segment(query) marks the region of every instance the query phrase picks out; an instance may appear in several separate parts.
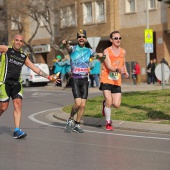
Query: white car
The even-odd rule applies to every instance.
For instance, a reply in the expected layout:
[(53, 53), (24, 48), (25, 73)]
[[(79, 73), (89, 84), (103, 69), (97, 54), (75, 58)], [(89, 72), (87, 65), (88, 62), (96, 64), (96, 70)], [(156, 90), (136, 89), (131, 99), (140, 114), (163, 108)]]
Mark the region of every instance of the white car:
[[(30, 85), (35, 84), (37, 83), (47, 85), (49, 81), (49, 80), (39, 75), (34, 72), (28, 67), (25, 64), (22, 68), (21, 74), (22, 84), (26, 86), (27, 87), (32, 86)], [(34, 63), (35, 66), (39, 68), (46, 73), (49, 74), (49, 68), (47, 64), (41, 63)]]

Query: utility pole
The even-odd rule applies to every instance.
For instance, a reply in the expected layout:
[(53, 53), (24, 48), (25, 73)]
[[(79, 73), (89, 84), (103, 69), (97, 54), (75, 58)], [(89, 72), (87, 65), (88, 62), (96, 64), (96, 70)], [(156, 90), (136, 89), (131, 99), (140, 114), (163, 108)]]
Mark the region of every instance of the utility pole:
[[(149, 0), (146, 0), (146, 29), (149, 29), (149, 2), (148, 4)], [(147, 53), (147, 57), (146, 61), (147, 67), (150, 61), (150, 53)]]

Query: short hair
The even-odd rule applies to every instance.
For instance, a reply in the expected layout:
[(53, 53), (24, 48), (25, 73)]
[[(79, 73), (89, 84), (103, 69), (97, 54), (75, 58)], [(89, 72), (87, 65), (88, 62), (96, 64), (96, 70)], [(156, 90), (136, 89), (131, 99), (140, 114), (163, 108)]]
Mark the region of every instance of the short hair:
[(112, 32), (111, 31), (110, 38), (112, 38), (112, 35), (118, 33), (120, 34), (121, 33), (117, 30), (116, 30)]

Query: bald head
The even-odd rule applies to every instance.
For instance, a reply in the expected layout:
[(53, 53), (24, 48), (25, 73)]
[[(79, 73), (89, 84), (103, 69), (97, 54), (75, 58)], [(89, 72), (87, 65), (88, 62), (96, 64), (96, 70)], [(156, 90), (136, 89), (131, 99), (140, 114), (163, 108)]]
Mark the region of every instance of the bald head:
[(19, 37), (20, 39), (24, 40), (24, 37), (22, 35), (18, 34), (14, 36), (14, 40)]
[(21, 49), (23, 45), (24, 37), (22, 35), (18, 34), (14, 36), (13, 44), (13, 48), (18, 51), (20, 51), (20, 49)]

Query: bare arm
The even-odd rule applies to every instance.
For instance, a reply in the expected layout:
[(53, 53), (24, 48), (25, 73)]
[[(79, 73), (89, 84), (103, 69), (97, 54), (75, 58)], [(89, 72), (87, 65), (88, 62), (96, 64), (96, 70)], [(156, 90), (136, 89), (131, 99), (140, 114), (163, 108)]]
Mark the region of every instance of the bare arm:
[(128, 78), (129, 77), (129, 73), (127, 72), (127, 68), (125, 62), (125, 58), (124, 60), (124, 72), (125, 78)]
[(71, 53), (72, 52), (72, 48), (69, 43), (68, 44), (66, 40), (63, 40), (62, 42), (62, 46), (63, 44), (66, 49), (67, 49), (68, 53)]
[(108, 52), (105, 48), (104, 53), (104, 54), (106, 57), (104, 61), (104, 62), (106, 65), (106, 66), (109, 70), (114, 72), (117, 71), (118, 68), (117, 67), (113, 67), (111, 64), (111, 63)]
[(6, 53), (8, 49), (8, 46), (4, 45), (0, 45), (0, 53)]
[[(50, 80), (53, 80), (52, 75), (51, 76), (46, 73), (39, 68), (34, 65), (27, 56), (26, 62), (25, 60), (25, 65), (28, 67), (36, 73), (41, 76)], [(56, 79), (55, 83), (56, 82), (60, 82), (58, 80), (60, 79)]]

